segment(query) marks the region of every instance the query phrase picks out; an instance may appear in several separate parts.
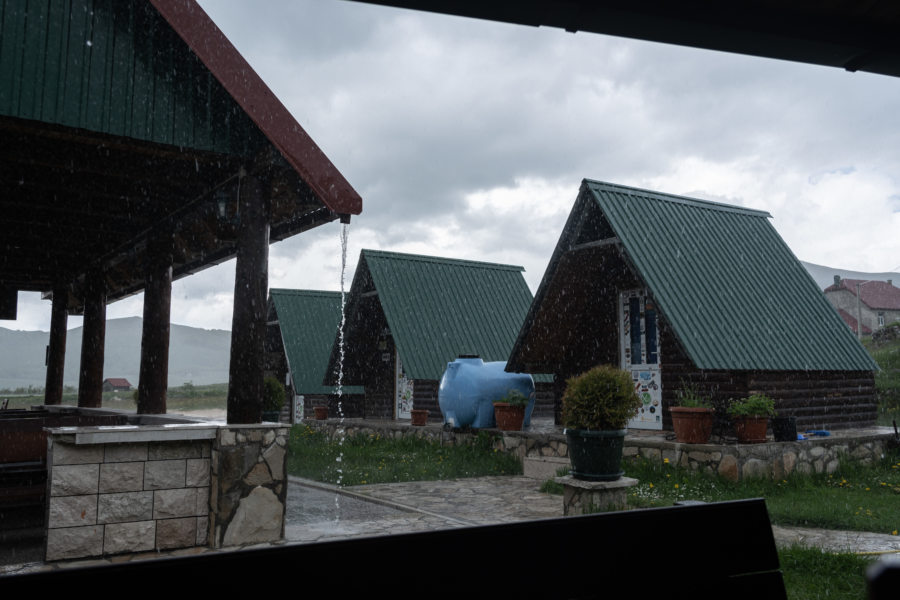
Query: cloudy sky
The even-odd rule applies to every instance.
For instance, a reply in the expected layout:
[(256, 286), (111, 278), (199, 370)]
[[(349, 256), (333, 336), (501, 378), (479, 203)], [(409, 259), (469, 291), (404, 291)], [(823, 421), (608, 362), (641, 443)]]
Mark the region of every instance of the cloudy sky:
[[(524, 265), (529, 286), (535, 292), (583, 177), (769, 210), (773, 224), (800, 260), (846, 269), (873, 272), (900, 269), (900, 79), (589, 34), (501, 24), (332, 0), (287, 0), (252, 3), (241, 0), (202, 0), (202, 6), (362, 196), (364, 212), (350, 225), (347, 287), (362, 247)], [(270, 247), (270, 287), (339, 289), (340, 226), (335, 222)], [(173, 284), (173, 323), (230, 330), (234, 260)], [(49, 329), (50, 304), (20, 292), (19, 320), (0, 323), (12, 329)], [(142, 295), (109, 305), (108, 317), (141, 316)]]

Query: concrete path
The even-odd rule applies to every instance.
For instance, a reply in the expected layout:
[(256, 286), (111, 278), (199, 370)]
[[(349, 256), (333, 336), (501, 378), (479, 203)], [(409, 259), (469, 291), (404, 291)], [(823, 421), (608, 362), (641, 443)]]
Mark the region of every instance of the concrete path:
[[(489, 477), (448, 481), (414, 482), (355, 486), (338, 490), (336, 487), (291, 477), (286, 536), (288, 542), (303, 543), (323, 540), (489, 524), (563, 516), (561, 496), (539, 493), (540, 481), (524, 477)], [(862, 532), (838, 531), (793, 527), (772, 526), (778, 546), (801, 544), (833, 552), (874, 553), (900, 552), (900, 536)]]

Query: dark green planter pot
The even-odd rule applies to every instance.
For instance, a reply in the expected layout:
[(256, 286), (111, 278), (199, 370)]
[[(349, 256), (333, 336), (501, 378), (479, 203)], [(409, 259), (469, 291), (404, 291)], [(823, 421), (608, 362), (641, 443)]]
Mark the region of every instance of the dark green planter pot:
[(279, 422), (281, 410), (269, 411), (264, 410), (261, 417), (263, 422)]
[(590, 481), (613, 481), (619, 479), (624, 473), (621, 466), (624, 442), (627, 429), (602, 431), (565, 429), (568, 446), (568, 451), (572, 467), (571, 474), (578, 479)]

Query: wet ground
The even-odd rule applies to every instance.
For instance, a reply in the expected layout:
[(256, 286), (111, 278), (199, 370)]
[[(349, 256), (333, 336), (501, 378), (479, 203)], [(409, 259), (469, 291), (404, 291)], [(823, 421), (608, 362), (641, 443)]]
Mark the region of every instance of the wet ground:
[[(312, 543), (320, 541), (500, 523), (562, 516), (562, 497), (538, 492), (539, 480), (520, 477), (488, 477), (447, 481), (415, 482), (356, 486), (339, 490), (333, 486), (290, 477), (285, 533), (286, 543)], [(900, 536), (858, 532), (835, 531), (775, 526), (773, 530), (778, 545), (804, 544), (829, 551), (875, 554), (900, 552)], [(0, 565), (0, 575), (78, 565), (78, 561), (48, 565), (35, 561), (34, 555), (18, 553), (22, 563)], [(169, 554), (180, 555), (211, 551), (203, 547), (168, 553), (150, 553), (134, 556), (140, 559)], [(108, 561), (130, 560), (128, 556), (119, 556)], [(94, 564), (105, 561), (91, 560), (81, 564)]]
[[(358, 486), (338, 492), (333, 487), (292, 478), (286, 534), (287, 541), (300, 543), (365, 535), (377, 535), (443, 528), (500, 523), (562, 516), (562, 497), (538, 492), (539, 481), (523, 477), (486, 477), (451, 481), (415, 482)], [(869, 553), (900, 553), (900, 536), (871, 533), (773, 526), (776, 543), (780, 546), (800, 544), (834, 552)]]

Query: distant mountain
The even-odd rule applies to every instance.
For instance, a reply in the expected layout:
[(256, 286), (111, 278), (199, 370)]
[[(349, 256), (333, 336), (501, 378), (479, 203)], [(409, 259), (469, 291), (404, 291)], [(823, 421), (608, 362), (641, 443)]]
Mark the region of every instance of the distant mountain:
[[(197, 385), (228, 382), (230, 347), (230, 331), (208, 330), (171, 324), (168, 386), (179, 386), (189, 381)], [(46, 347), (49, 342), (49, 332), (35, 331), (14, 331), (0, 327), (0, 389), (44, 385), (46, 376), (45, 359)], [(104, 377), (123, 377), (136, 387), (139, 378), (142, 319), (138, 317), (107, 320), (104, 359)], [(82, 327), (67, 331), (64, 381), (66, 385), (77, 386), (81, 351)]]
[(893, 285), (900, 287), (900, 273), (894, 272), (870, 273), (840, 269), (815, 264), (801, 261), (801, 263), (806, 269), (822, 290), (833, 284), (835, 275), (839, 275), (843, 279), (857, 279), (877, 281), (885, 281), (892, 280)]

